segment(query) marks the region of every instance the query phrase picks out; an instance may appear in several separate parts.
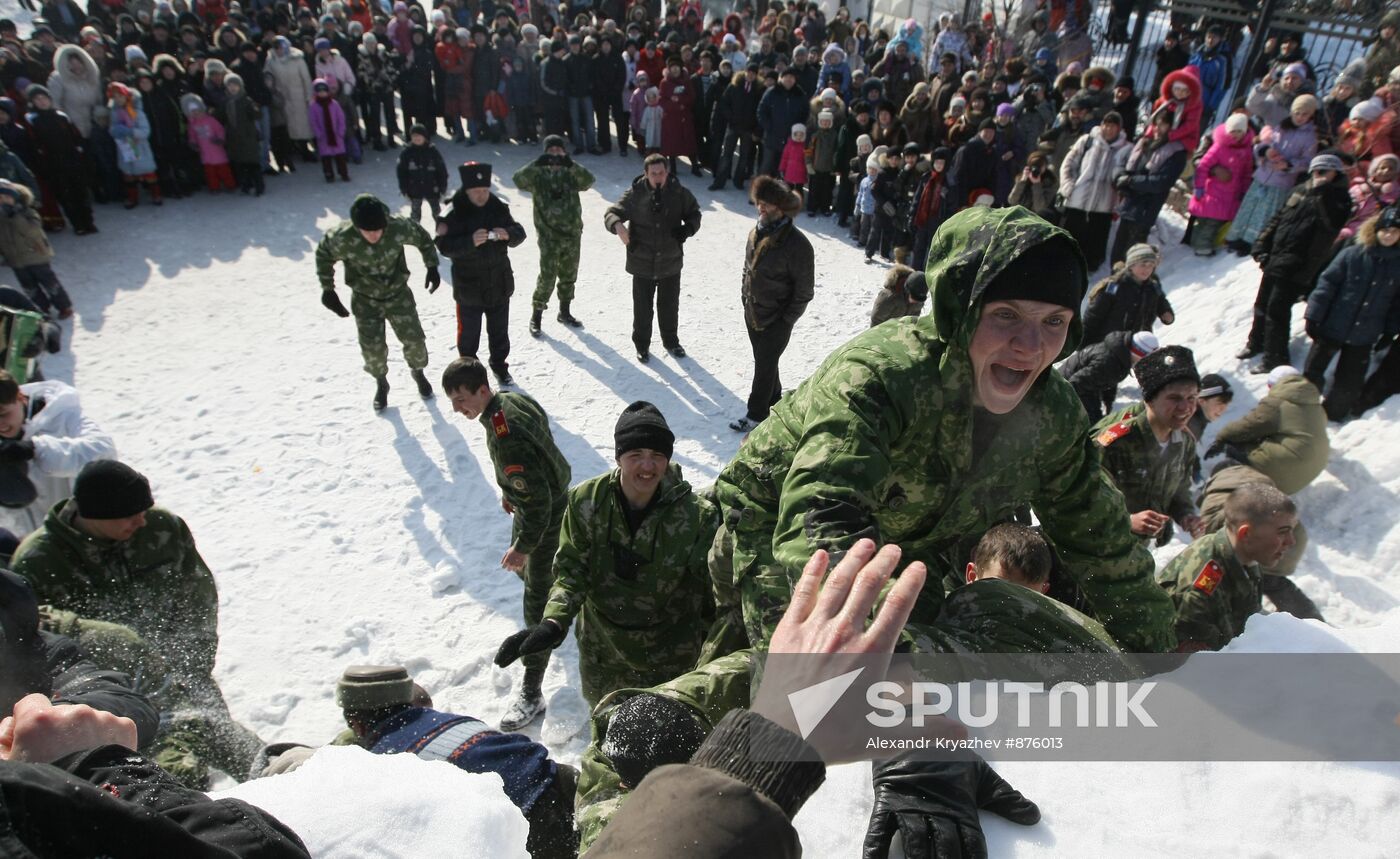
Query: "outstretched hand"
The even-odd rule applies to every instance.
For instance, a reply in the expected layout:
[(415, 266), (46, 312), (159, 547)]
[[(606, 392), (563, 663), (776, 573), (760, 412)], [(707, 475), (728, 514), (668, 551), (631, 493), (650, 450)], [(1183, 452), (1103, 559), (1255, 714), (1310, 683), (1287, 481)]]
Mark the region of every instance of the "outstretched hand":
[(12, 715), (0, 722), (0, 760), (35, 763), (49, 763), (72, 753), (114, 744), (133, 750), (137, 747), (137, 729), (133, 720), (84, 705), (55, 705), (45, 696), (37, 693), (28, 695), (15, 704)]

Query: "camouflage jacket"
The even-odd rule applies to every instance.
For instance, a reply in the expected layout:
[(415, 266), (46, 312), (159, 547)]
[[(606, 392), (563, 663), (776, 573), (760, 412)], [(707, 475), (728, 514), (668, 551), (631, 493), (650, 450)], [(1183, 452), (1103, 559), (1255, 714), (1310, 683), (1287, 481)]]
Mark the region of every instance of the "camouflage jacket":
[(567, 498), (572, 469), (555, 444), (546, 413), (534, 399), (522, 393), (497, 392), (487, 404), (479, 419), (486, 430), (487, 448), (495, 469), (496, 481), (505, 499), (513, 509), (512, 546), (519, 552), (529, 555), (549, 530), (558, 528)]
[[(982, 290), (1020, 251), (1065, 233), (1020, 207), (968, 210), (947, 221), (934, 236), (928, 273), (932, 303), (929, 316), (893, 320), (861, 334), (837, 350), (749, 435), (715, 485), (726, 527), (733, 531), (736, 582), (771, 554), (791, 584), (816, 548), (842, 551), (864, 536), (902, 546), (905, 563), (919, 559), (935, 571), (921, 596), (915, 619), (931, 620), (942, 602), (937, 570), (963, 567), (980, 534), (1030, 503), (1098, 618), (1124, 649), (1151, 651), (1171, 650), (1171, 606), (1152, 582), (1153, 560), (1131, 533), (1122, 496), (1101, 471), (1098, 448), (1086, 437), (1087, 419), (1075, 392), (1055, 370), (1047, 370), (1013, 412), (987, 427), (975, 424), (986, 447), (974, 462), (974, 383), (967, 348), (980, 317)], [(1080, 335), (1076, 316), (1060, 358), (1073, 351)]]
[(543, 617), (567, 625), (579, 615), (590, 639), (609, 640), (613, 647), (643, 663), (672, 649), (698, 649), (714, 610), (707, 555), (719, 523), (714, 506), (694, 493), (673, 462), (661, 480), (651, 506), (634, 535), (628, 527), (618, 468), (571, 489), (553, 569), (555, 580)]
[(1217, 651), (1243, 631), (1247, 619), (1262, 610), (1259, 582), (1260, 571), (1257, 565), (1245, 565), (1240, 562), (1228, 537), (1228, 529), (1223, 529), (1196, 540), (1168, 563), (1158, 574), (1158, 582), (1170, 595), (1176, 610), (1175, 628), (1178, 641), (1184, 644), (1195, 642)]
[[(1137, 403), (1101, 419), (1089, 432), (1093, 442), (1102, 448), (1103, 468), (1123, 495), (1129, 515), (1148, 509), (1167, 514), (1178, 523), (1197, 512), (1190, 490), (1196, 455), (1195, 441), (1188, 431), (1173, 431), (1165, 450), (1158, 442), (1149, 424), (1145, 405)], [(1171, 538), (1172, 530), (1169, 523), (1159, 534), (1156, 542), (1162, 546)]]
[(437, 267), (440, 261), (431, 235), (418, 223), (402, 216), (390, 215), (383, 235), (376, 244), (370, 244), (348, 220), (329, 230), (318, 243), (315, 255), (317, 275), (323, 290), (334, 290), (334, 263), (344, 262), (344, 281), (352, 292), (380, 301), (389, 299), (407, 287), (409, 273), (403, 249), (405, 245), (412, 245), (421, 252), (425, 267)]
[(591, 172), (577, 163), (571, 163), (567, 166), (555, 166), (544, 164), (539, 159), (518, 170), (513, 176), (512, 181), (518, 189), (533, 195), (533, 220), (535, 228), (541, 236), (547, 234), (555, 238), (580, 240), (583, 224), (580, 194), (594, 185), (595, 177)]
[(150, 641), (175, 671), (190, 677), (208, 677), (212, 673), (217, 649), (218, 595), (213, 575), (200, 556), (187, 525), (178, 516), (157, 506), (146, 512), (146, 524), (127, 541), (117, 542), (88, 536), (75, 528), (72, 500), (68, 498), (52, 507), (43, 526), (25, 539), (15, 552), (11, 567), (29, 581), (40, 601), (88, 618), (124, 625)]

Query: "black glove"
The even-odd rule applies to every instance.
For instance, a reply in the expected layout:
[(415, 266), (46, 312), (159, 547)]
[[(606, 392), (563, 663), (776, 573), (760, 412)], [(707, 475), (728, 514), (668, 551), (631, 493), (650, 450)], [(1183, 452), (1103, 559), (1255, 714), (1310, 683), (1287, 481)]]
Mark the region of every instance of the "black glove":
[(941, 859), (986, 859), (987, 850), (978, 815), (979, 809), (987, 809), (1021, 825), (1033, 825), (1041, 819), (1038, 807), (1012, 787), (983, 761), (919, 761), (903, 759), (874, 765), (875, 801), (862, 852), (863, 859), (886, 859), (894, 833), (903, 833), (905, 855)]
[(16, 463), (31, 461), (35, 455), (35, 448), (32, 440), (24, 439), (13, 440), (7, 439), (0, 442), (0, 462)]
[(1113, 179), (1113, 188), (1120, 190), (1126, 190), (1131, 183), (1131, 178), (1130, 174), (1125, 173), (1121, 173)]
[(505, 639), (498, 650), (494, 660), (496, 665), (504, 667), (512, 663), (522, 656), (557, 648), (564, 640), (567, 634), (566, 628), (557, 622), (550, 620), (545, 620), (535, 626), (515, 633)]
[(51, 354), (56, 354), (62, 349), (62, 329), (59, 325), (51, 323), (44, 323), (42, 330), (45, 350)]
[(432, 266), (427, 269), (425, 281), (425, 287), (430, 294), (435, 292), (441, 284), (441, 275), (437, 266)]
[(677, 227), (673, 229), (672, 234), (675, 240), (683, 245), (690, 236), (685, 227)]
[(323, 289), (322, 293), (321, 302), (325, 307), (333, 312), (341, 318), (345, 318), (350, 316), (350, 312), (344, 305), (335, 290)]
[(1324, 339), (1320, 328), (1320, 324), (1312, 320), (1305, 319), (1305, 333), (1311, 340), (1318, 341)]

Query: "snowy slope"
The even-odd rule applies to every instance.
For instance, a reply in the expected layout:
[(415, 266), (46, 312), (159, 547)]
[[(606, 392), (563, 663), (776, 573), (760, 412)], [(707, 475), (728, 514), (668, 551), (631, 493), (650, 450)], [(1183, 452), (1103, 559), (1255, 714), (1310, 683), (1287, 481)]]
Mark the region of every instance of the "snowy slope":
[[(355, 191), (372, 191), (397, 204), (392, 154), (370, 154), (351, 184), (326, 185), (316, 169), (270, 180), (267, 198), (202, 195), (156, 208), (98, 210), (99, 236), (56, 235), (57, 269), (79, 311), (65, 353), (44, 359), (48, 374), (78, 385), (87, 411), (115, 436), (123, 458), (151, 476), (158, 501), (186, 517), (221, 585), (221, 641), (217, 673), (235, 714), (267, 739), (323, 742), (340, 727), (331, 689), (342, 667), (353, 662), (403, 662), (443, 707), (496, 720), (513, 676), (489, 662), (499, 641), (518, 626), (520, 585), (497, 564), (510, 538), (478, 426), (452, 414), (445, 400), (419, 402), (391, 337), (391, 408), (381, 417), (370, 412), (371, 380), (361, 371), (353, 325), (319, 306), (311, 252), (322, 231), (343, 216)], [(620, 243), (602, 230), (602, 209), (619, 196), (640, 165), (634, 156), (587, 158), (600, 183), (585, 195), (585, 243), (576, 312), (587, 328), (566, 332), (547, 315), (545, 339), (530, 340), (524, 318), (537, 267), (533, 239), (512, 253), (517, 279), (512, 367), (519, 385), (546, 405), (578, 481), (611, 467), (612, 424), (626, 402), (647, 398), (663, 409), (677, 434), (676, 459), (696, 486), (708, 483), (738, 446), (725, 423), (742, 410), (751, 368), (738, 302), (740, 261), (753, 210), (739, 192), (707, 193), (704, 180), (683, 177), (701, 201), (705, 223), (689, 244), (681, 308), (686, 361), (659, 355), (642, 367), (630, 356), (630, 291)], [(1380, 855), (1376, 832), (1396, 832), (1400, 806), (1394, 766), (1007, 764), (1004, 773), (1045, 808), (1046, 822), (1027, 831), (989, 822), (993, 842), (1009, 855), (1219, 853)], [(1400, 401), (1336, 432), (1331, 468), (1298, 498), (1313, 539), (1298, 579), (1340, 628), (1389, 627), (1357, 642), (1360, 649), (1398, 650), (1400, 450), (1388, 433), (1400, 424)], [(1241, 415), (1264, 391), (1231, 356), (1244, 340), (1258, 270), (1233, 257), (1198, 263), (1173, 243), (1162, 269), (1179, 322), (1159, 331), (1165, 341), (1191, 344), (1203, 370), (1228, 373), (1240, 394), (1225, 420)], [(867, 265), (831, 222), (802, 218), (813, 233), (819, 272), (817, 294), (784, 360), (784, 382), (793, 387), (834, 347), (861, 329), (884, 269)], [(852, 856), (870, 807), (867, 768), (837, 768), (798, 822), (812, 855)], [(570, 638), (545, 678), (551, 713), (538, 733), (564, 761), (581, 752), (584, 712), (576, 688), (576, 651)], [(454, 355), (455, 323), (448, 289), (430, 297), (421, 290), (423, 266), (411, 250), (410, 265), (436, 374)], [(535, 153), (440, 143), (447, 158), (491, 160), (506, 177)], [(530, 232), (528, 199), (506, 188), (503, 195)], [(1268, 646), (1282, 648), (1302, 625), (1278, 621)], [(1294, 354), (1304, 354), (1300, 323)]]

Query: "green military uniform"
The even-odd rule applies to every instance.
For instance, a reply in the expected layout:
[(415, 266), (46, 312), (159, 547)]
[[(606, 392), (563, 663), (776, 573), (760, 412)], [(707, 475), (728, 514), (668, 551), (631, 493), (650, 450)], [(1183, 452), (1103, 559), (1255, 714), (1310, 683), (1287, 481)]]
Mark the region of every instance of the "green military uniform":
[(627, 687), (643, 687), (671, 679), (694, 668), (714, 609), (706, 558), (718, 523), (714, 506), (694, 493), (673, 462), (662, 477), (652, 501), (634, 530), (630, 526), (618, 468), (571, 489), (554, 565), (555, 581), (543, 616), (566, 626), (576, 618), (582, 695), (592, 707), (608, 692)]
[[(1075, 391), (1055, 370), (1047, 371), (1009, 415), (993, 416), (973, 407), (974, 380), (967, 346), (980, 319), (983, 290), (1021, 252), (1066, 233), (1020, 208), (966, 210), (945, 223), (934, 237), (927, 276), (933, 304), (929, 316), (894, 320), (857, 336), (834, 353), (751, 433), (716, 482), (716, 493), (732, 550), (732, 564), (714, 572), (718, 581), (730, 576), (739, 589), (747, 632), (755, 647), (766, 643), (789, 601), (792, 587), (815, 549), (842, 552), (864, 536), (903, 547), (903, 563), (922, 561), (933, 571), (911, 619), (928, 623), (942, 607), (941, 570), (961, 569), (980, 535), (1029, 503), (1098, 618), (1121, 645), (1131, 650), (1162, 651), (1173, 648), (1171, 604), (1152, 582), (1153, 559), (1131, 533), (1122, 496), (1101, 471), (1098, 448), (1086, 437), (1087, 420)], [(1076, 315), (1060, 359), (1075, 349), (1081, 331)], [(715, 552), (717, 567), (725, 567), (723, 553)]]
[(218, 595), (213, 575), (199, 554), (185, 521), (159, 506), (146, 511), (146, 524), (127, 541), (117, 542), (89, 536), (73, 525), (77, 506), (68, 498), (51, 508), (42, 527), (27, 537), (16, 550), (11, 567), (30, 582), (38, 598), (50, 606), (47, 612), (51, 628), (76, 638), (104, 668), (121, 666), (162, 711), (162, 729), (153, 758), (185, 784), (205, 787), (210, 764), (241, 780), (262, 742), (234, 720), (212, 675), (217, 648)]
[(346, 284), (351, 290), (350, 309), (355, 318), (365, 371), (376, 378), (387, 375), (388, 350), (384, 330), (386, 319), (403, 345), (405, 361), (412, 370), (427, 367), (428, 356), (425, 338), (417, 313), (413, 295), (408, 285), (408, 271), (403, 248), (410, 244), (422, 252), (424, 264), (431, 268), (438, 266), (439, 260), (432, 236), (417, 222), (399, 215), (389, 215), (383, 234), (377, 243), (369, 244), (351, 221), (346, 221), (328, 231), (318, 244), (315, 255), (317, 274), (323, 290), (335, 290), (334, 263), (344, 262)]
[[(1145, 404), (1136, 403), (1100, 420), (1090, 431), (1090, 436), (1102, 450), (1103, 467), (1123, 495), (1129, 515), (1148, 509), (1166, 514), (1178, 523), (1197, 512), (1190, 491), (1196, 456), (1195, 441), (1189, 432), (1174, 430), (1165, 447), (1158, 442), (1149, 423)], [(1171, 538), (1172, 528), (1169, 522), (1157, 536), (1157, 545), (1164, 545)]]
[(540, 263), (537, 285), (532, 297), (533, 308), (545, 309), (557, 284), (560, 304), (566, 307), (573, 300), (578, 272), (583, 221), (579, 195), (594, 185), (595, 176), (584, 167), (570, 161), (567, 166), (543, 164), (546, 155), (515, 172), (512, 180), (518, 189), (533, 195), (533, 217), (540, 253)]
[(1262, 611), (1259, 568), (1257, 564), (1246, 565), (1240, 562), (1229, 539), (1229, 528), (1222, 529), (1196, 540), (1168, 563), (1158, 574), (1158, 582), (1170, 595), (1176, 609), (1176, 637), (1182, 643), (1200, 643), (1213, 650), (1218, 650), (1243, 631), (1247, 618)]
[[(505, 500), (513, 509), (512, 548), (529, 556), (522, 576), (524, 583), (523, 614), (527, 627), (539, 624), (554, 581), (553, 564), (559, 541), (560, 529), (568, 498), (571, 469), (563, 454), (558, 450), (549, 427), (547, 414), (535, 399), (521, 393), (496, 392), (478, 417), (486, 430), (488, 452), (495, 468), (496, 480)], [(528, 681), (538, 686), (549, 659), (549, 650), (522, 657)]]

